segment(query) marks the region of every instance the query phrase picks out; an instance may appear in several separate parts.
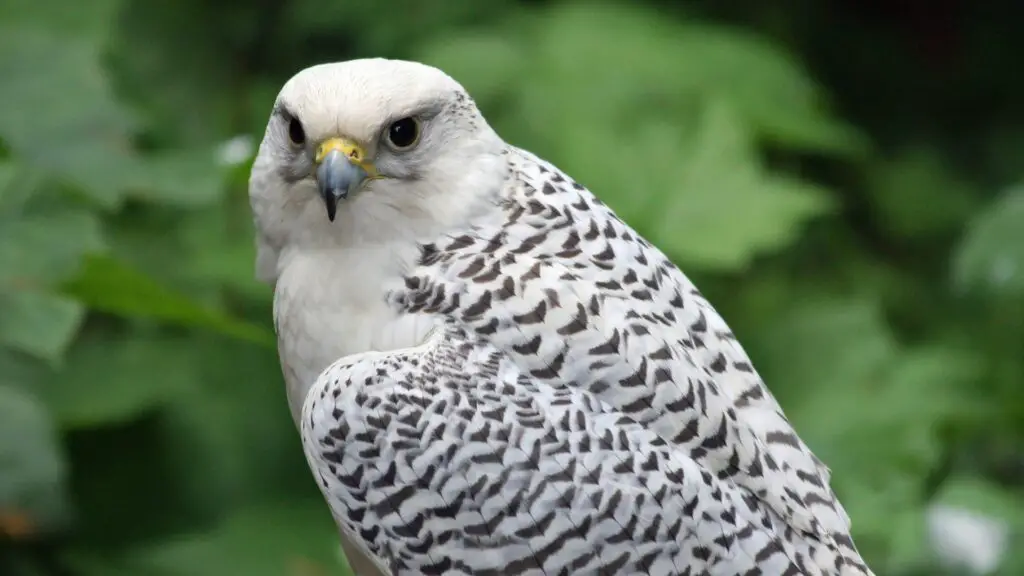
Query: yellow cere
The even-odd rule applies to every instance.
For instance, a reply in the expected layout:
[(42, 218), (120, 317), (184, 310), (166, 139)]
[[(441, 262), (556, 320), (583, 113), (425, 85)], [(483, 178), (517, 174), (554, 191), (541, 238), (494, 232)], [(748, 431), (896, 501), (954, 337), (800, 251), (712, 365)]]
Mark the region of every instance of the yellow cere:
[(318, 147), (315, 156), (315, 161), (319, 164), (330, 151), (338, 151), (349, 159), (352, 163), (361, 167), (371, 176), (375, 175), (375, 170), (373, 166), (366, 161), (366, 154), (362, 147), (348, 139), (342, 138), (331, 138), (321, 143)]

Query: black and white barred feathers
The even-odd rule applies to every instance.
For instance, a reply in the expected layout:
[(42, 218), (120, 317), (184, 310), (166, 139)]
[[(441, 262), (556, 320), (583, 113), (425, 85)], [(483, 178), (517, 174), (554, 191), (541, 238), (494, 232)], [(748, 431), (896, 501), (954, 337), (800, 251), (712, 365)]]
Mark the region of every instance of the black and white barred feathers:
[(829, 485), (829, 471), (800, 440), (724, 321), (675, 265), (585, 189), (550, 164), (511, 146), (505, 154), (510, 175), (496, 202), (504, 215), (500, 224), (480, 224), (423, 245), (419, 264), (387, 298), (404, 313), (439, 315), (445, 322), (421, 347), (390, 353), (367, 353), (341, 359), (325, 371), (306, 399), (300, 425), (307, 458), (339, 524), (391, 574), (555, 575), (871, 575), (850, 539), (850, 521)]

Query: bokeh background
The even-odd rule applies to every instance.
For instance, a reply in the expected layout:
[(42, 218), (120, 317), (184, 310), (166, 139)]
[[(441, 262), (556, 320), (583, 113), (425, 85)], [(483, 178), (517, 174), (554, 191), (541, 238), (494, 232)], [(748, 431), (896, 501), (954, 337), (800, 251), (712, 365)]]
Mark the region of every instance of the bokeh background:
[(381, 55), (436, 63), (466, 85), (505, 139), (552, 160), (592, 189), (678, 262), (731, 323), (804, 439), (833, 469), (835, 487), (853, 518), (856, 540), (878, 575), (1024, 574), (1024, 148), (1024, 2), (831, 0), (582, 3), (532, 0), (389, 0), (327, 2), (311, 0), (0, 0), (0, 574), (7, 576), (207, 575), (310, 576), (345, 574), (329, 516), (312, 482), (286, 408), (272, 331), (270, 288), (254, 282), (252, 232), (246, 196), (247, 169), (278, 89), (293, 72), (316, 62)]

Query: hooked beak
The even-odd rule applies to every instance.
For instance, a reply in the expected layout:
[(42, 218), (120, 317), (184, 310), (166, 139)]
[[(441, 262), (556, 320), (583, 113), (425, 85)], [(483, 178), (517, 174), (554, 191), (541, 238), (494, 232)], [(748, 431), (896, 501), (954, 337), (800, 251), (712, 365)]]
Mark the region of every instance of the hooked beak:
[(325, 204), (329, 220), (333, 222), (336, 215), (338, 201), (345, 199), (369, 177), (374, 167), (366, 163), (364, 150), (350, 141), (339, 138), (333, 138), (323, 142), (317, 149), (315, 159), (317, 165), (316, 178), (320, 194)]

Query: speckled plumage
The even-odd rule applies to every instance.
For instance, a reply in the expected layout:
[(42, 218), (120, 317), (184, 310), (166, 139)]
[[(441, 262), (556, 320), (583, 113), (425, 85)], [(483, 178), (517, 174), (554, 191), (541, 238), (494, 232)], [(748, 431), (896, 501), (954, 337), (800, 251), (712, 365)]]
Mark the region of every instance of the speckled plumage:
[(675, 266), (578, 184), (531, 155), (510, 148), (507, 156), (513, 169), (507, 188), (494, 200), (507, 217), (501, 225), (472, 227), (424, 246), (421, 263), (389, 297), (403, 313), (440, 314), (449, 319), (446, 329), (420, 349), (367, 359), (344, 360), (326, 372), (307, 404), (301, 431), (327, 498), (342, 505), (341, 519), (363, 535), (371, 549), (397, 573), (593, 574), (863, 574), (848, 536), (846, 515), (827, 486), (828, 473), (796, 436), (724, 322)]
[[(349, 354), (326, 369), (306, 395), (299, 423), (307, 460), (343, 534), (385, 574), (429, 574), (870, 575), (849, 537), (849, 519), (829, 486), (829, 471), (799, 439), (724, 321), (678, 269), (589, 192), (553, 166), (524, 151), (501, 144), (500, 186), (476, 190), (477, 209), (462, 219), (416, 234), (414, 253), (377, 288), (394, 318), (435, 318), (433, 334), (419, 347)], [(448, 103), (447, 113), (483, 123), (470, 98), (458, 88)]]

